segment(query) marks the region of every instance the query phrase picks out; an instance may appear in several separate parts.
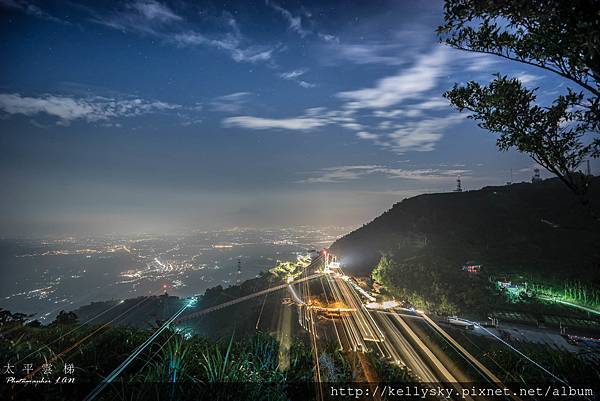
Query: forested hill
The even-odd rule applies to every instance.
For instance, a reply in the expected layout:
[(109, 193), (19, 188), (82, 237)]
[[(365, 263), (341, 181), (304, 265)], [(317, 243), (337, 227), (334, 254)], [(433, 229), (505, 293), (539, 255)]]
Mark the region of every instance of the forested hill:
[[(536, 183), (523, 183), (494, 187), (486, 187), (480, 190), (457, 193), (426, 194), (403, 200), (376, 219), (336, 241), (331, 247), (333, 252), (342, 256), (347, 270), (356, 274), (368, 274), (377, 263), (382, 252), (391, 253), (396, 261), (432, 258), (448, 266), (461, 266), (466, 260), (475, 260), (497, 271), (517, 271), (548, 274), (556, 278), (587, 279), (598, 281), (600, 274), (600, 224), (592, 219), (575, 197), (558, 179), (551, 179)], [(591, 186), (590, 195), (593, 212), (596, 216), (600, 215), (600, 177), (595, 177)]]

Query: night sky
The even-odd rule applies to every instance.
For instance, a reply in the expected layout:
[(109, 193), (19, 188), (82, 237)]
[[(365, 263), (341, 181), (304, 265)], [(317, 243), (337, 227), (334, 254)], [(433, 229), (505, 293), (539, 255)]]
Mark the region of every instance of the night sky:
[(442, 19), (442, 1), (350, 1), (328, 2), (240, 1), (202, 2), (145, 0), (94, 2), (0, 0), (0, 219), (0, 236), (78, 235), (174, 231), (178, 230), (303, 225), (361, 225), (406, 197), (421, 193), (452, 190), (459, 173), (467, 190), (505, 183), (513, 170), (513, 181), (530, 180), (534, 163), (523, 154), (496, 151), (495, 137), (455, 110), (440, 96), (455, 83), (473, 79), (487, 83), (495, 72), (518, 76), (530, 87), (540, 87), (538, 95), (542, 102), (565, 90), (564, 82), (539, 70), (487, 56), (461, 52), (439, 44), (435, 32)]

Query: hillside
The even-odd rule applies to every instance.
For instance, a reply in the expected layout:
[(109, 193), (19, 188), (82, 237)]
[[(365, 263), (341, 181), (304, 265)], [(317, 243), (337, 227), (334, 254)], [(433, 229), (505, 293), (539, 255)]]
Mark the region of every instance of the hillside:
[[(461, 283), (465, 278), (460, 266), (467, 261), (473, 260), (483, 264), (484, 271), (479, 280), (487, 281), (489, 276), (516, 273), (538, 280), (555, 283), (582, 281), (596, 287), (600, 281), (600, 225), (592, 219), (558, 179), (550, 179), (536, 184), (524, 183), (495, 187), (486, 187), (480, 190), (457, 193), (426, 194), (403, 200), (376, 219), (336, 241), (331, 247), (332, 251), (341, 256), (347, 271), (357, 274), (369, 275), (385, 252), (396, 263), (405, 264), (402, 268), (404, 276), (398, 278), (397, 286), (405, 286), (408, 281), (423, 281), (421, 292), (426, 292), (432, 283), (427, 280), (428, 276), (436, 285), (445, 286), (454, 281)], [(595, 214), (600, 215), (600, 179), (595, 177), (590, 195)], [(454, 291), (450, 285), (448, 293)]]

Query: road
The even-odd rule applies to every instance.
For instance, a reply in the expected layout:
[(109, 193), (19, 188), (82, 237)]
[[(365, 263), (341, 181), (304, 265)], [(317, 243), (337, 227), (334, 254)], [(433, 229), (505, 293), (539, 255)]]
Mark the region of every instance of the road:
[[(489, 382), (491, 387), (504, 388), (499, 379), (423, 312), (400, 311), (396, 309), (373, 310), (364, 305), (373, 299), (339, 268), (333, 272), (324, 269), (323, 260), (319, 258), (304, 270), (302, 276), (289, 283), (280, 284), (227, 302), (190, 313), (177, 319), (175, 323), (181, 323), (254, 298), (287, 288), (292, 302), (298, 306), (298, 324), (309, 333), (315, 371), (315, 382), (322, 395), (319, 347), (330, 341), (336, 342), (341, 350), (356, 352), (361, 360), (365, 378), (370, 382), (378, 382), (377, 376), (364, 361), (363, 353), (371, 351), (390, 362), (406, 367), (423, 383), (446, 383), (455, 388), (457, 394), (462, 394), (464, 382)], [(279, 327), (283, 338), (292, 334), (289, 324)], [(460, 399), (478, 399), (467, 396)]]
[[(311, 333), (313, 347), (318, 354), (317, 347), (327, 341), (337, 342), (341, 350), (359, 352), (372, 351), (391, 362), (408, 368), (422, 383), (446, 383), (455, 388), (457, 395), (469, 388), (460, 383), (471, 382), (488, 382), (492, 388), (503, 388), (501, 381), (423, 312), (399, 312), (393, 309), (383, 310), (373, 310), (366, 307), (368, 293), (360, 295), (351, 279), (339, 268), (333, 272), (326, 273), (317, 280), (310, 283), (305, 281), (298, 294), (293, 294), (292, 299), (300, 298), (304, 309), (307, 323), (304, 327)], [(314, 300), (315, 287), (320, 285), (321, 289), (320, 294), (327, 305), (334, 305), (326, 309)], [(325, 311), (323, 318), (327, 318), (328, 324), (315, 325), (317, 311)], [(378, 381), (373, 372), (365, 372), (366, 377), (372, 376), (371, 381)], [(479, 399), (467, 397), (462, 399)]]
[[(405, 310), (400, 313), (396, 306), (386, 308), (386, 303), (377, 304), (374, 297), (360, 287), (338, 267), (333, 270), (324, 267), (324, 262), (320, 256), (304, 269), (300, 278), (216, 305), (183, 315), (186, 310), (194, 306), (195, 298), (189, 301), (141, 345), (88, 396), (88, 400), (95, 398), (113, 380), (118, 376), (169, 326), (201, 317), (212, 312), (264, 295), (263, 308), (267, 295), (287, 288), (291, 296), (285, 303), (297, 305), (299, 325), (309, 333), (314, 367), (314, 379), (320, 399), (324, 399), (323, 380), (321, 373), (319, 347), (332, 340), (344, 351), (353, 352), (357, 355), (366, 382), (375, 383), (381, 381), (364, 354), (371, 351), (390, 362), (408, 368), (424, 386), (454, 388), (454, 395), (450, 395), (451, 399), (473, 400), (486, 399), (469, 395), (469, 382), (488, 382), (491, 388), (501, 389), (505, 387), (497, 377), (423, 312)], [(279, 352), (281, 367), (289, 363), (290, 339), (293, 333), (290, 307), (280, 308), (280, 318), (276, 331), (280, 346)], [(262, 306), (256, 325), (258, 328), (262, 310)]]

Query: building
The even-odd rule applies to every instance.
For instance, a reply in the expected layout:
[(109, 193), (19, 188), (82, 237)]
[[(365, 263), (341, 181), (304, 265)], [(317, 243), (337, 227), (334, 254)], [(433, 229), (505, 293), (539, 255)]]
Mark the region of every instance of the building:
[(462, 266), (462, 270), (467, 272), (470, 273), (477, 273), (481, 272), (482, 267), (481, 264), (479, 264), (473, 261), (468, 261)]

